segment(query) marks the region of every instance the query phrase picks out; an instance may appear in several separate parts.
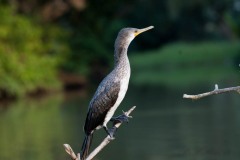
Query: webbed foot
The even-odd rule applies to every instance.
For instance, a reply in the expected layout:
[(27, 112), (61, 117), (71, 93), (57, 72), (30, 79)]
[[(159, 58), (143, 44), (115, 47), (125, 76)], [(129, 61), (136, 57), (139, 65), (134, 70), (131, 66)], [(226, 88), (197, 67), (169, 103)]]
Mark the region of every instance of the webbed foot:
[(106, 127), (104, 127), (105, 130), (110, 137), (111, 141), (112, 140), (116, 138), (114, 136), (117, 129), (117, 127), (113, 126), (113, 127), (109, 129)]
[(109, 120), (114, 123), (112, 124), (114, 125), (118, 123), (128, 122), (127, 123), (129, 122), (129, 118), (132, 118), (128, 116), (124, 113), (123, 114), (116, 117), (113, 117)]

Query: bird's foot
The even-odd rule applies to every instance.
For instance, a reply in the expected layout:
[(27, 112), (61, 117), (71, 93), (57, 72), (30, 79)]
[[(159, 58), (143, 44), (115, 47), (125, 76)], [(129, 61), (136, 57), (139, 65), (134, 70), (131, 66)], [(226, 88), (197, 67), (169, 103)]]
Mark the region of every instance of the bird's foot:
[(104, 127), (105, 130), (109, 136), (111, 140), (114, 140), (116, 138), (114, 136), (117, 129), (117, 127), (113, 126), (113, 127), (109, 129), (106, 127)]
[(116, 117), (113, 117), (109, 120), (113, 122), (113, 126), (114, 125), (118, 123), (128, 122), (127, 123), (129, 122), (129, 118), (133, 118), (132, 117), (125, 114), (125, 112), (123, 112), (123, 114)]

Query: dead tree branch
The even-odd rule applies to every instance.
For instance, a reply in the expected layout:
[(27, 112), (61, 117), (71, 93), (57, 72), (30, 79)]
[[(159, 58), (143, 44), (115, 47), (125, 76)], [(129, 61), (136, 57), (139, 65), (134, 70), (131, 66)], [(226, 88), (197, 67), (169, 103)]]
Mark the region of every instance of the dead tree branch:
[[(90, 160), (94, 158), (109, 142), (113, 140), (113, 139), (110, 138), (110, 136), (107, 136), (100, 144), (100, 145), (93, 150), (89, 155), (86, 160)], [(73, 150), (69, 144), (63, 144), (64, 147), (66, 152), (69, 154), (72, 160), (81, 160), (80, 157), (80, 153), (77, 154), (77, 157)], [(130, 117), (132, 116), (128, 116), (132, 113), (131, 112), (137, 107), (135, 106), (133, 107), (126, 112), (123, 113), (127, 116)], [(114, 127), (119, 128), (122, 123), (118, 123), (114, 125), (116, 126)]]
[(227, 88), (219, 89), (217, 84), (215, 84), (215, 89), (212, 91), (200, 94), (195, 95), (191, 95), (185, 94), (184, 93), (183, 98), (189, 98), (187, 99), (197, 100), (202, 98), (205, 97), (213, 95), (220, 94), (227, 92), (235, 91), (239, 93), (240, 93), (240, 86), (232, 87)]

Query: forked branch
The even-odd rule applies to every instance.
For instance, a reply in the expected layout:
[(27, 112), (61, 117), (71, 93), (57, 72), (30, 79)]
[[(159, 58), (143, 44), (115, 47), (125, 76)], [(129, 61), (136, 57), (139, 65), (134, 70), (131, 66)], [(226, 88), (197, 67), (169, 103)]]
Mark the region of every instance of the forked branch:
[(205, 97), (213, 95), (220, 94), (227, 92), (235, 91), (239, 93), (240, 93), (240, 86), (232, 87), (227, 88), (219, 89), (217, 83), (215, 86), (215, 89), (212, 91), (200, 94), (195, 95), (191, 95), (185, 94), (184, 93), (183, 98), (189, 98), (187, 99), (197, 100), (202, 98)]
[[(100, 144), (100, 145), (93, 150), (89, 155), (86, 160), (90, 160), (94, 158), (111, 140), (114, 140), (109, 137), (111, 136), (107, 136)], [(73, 150), (69, 144), (63, 144), (64, 147), (66, 152), (69, 154), (72, 160), (81, 160), (80, 157), (80, 153), (79, 153), (76, 155)], [(135, 106), (133, 107), (126, 112), (123, 113), (127, 116), (130, 117), (131, 112), (137, 107)], [(114, 127), (119, 128), (122, 123), (118, 123), (114, 125), (116, 126)]]

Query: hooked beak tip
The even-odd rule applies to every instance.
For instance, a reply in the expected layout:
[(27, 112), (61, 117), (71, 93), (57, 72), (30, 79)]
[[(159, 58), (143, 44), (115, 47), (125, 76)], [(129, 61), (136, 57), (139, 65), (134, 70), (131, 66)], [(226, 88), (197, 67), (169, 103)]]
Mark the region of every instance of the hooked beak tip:
[(135, 33), (135, 37), (141, 33), (142, 33), (149, 30), (154, 28), (154, 26), (150, 26), (142, 29), (139, 29), (137, 33)]

